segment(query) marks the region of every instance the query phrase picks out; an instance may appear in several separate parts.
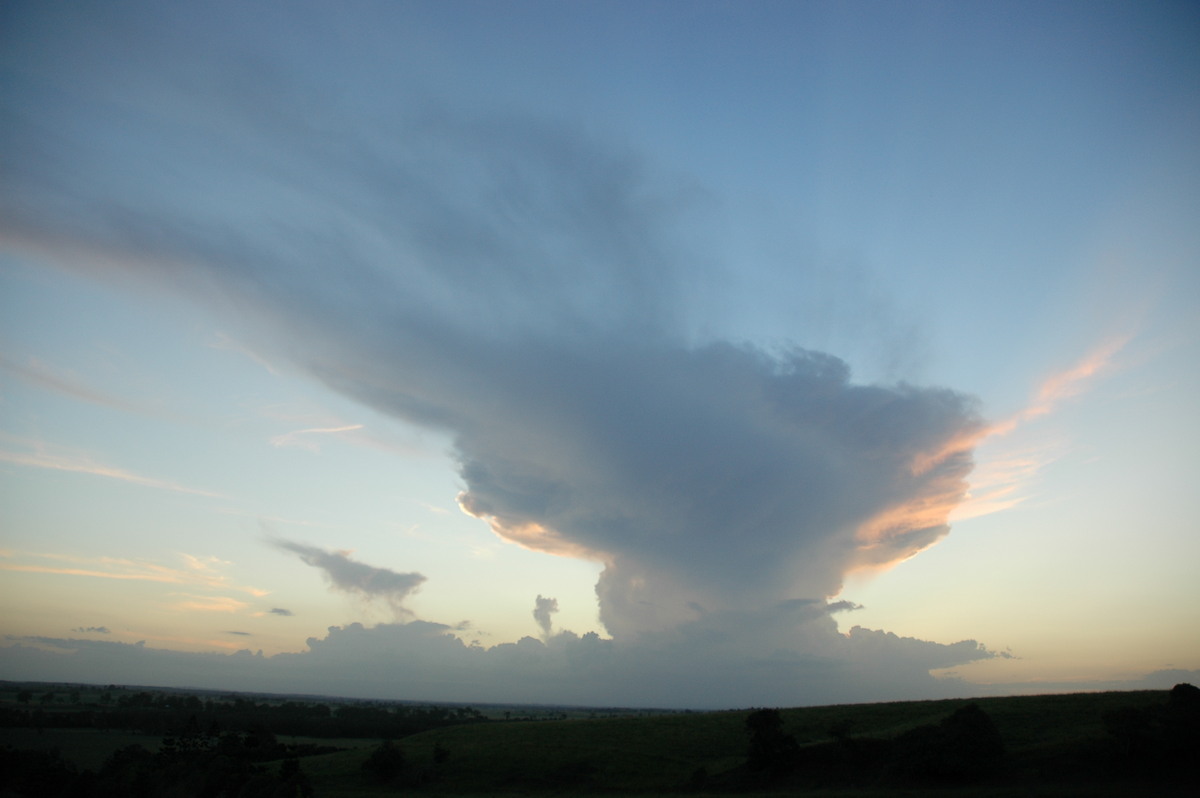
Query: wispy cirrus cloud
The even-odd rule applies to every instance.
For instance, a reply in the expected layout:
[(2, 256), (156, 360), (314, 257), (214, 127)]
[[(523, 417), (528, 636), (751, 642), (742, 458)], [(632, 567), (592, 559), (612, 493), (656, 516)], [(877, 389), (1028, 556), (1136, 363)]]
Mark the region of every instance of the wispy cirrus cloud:
[(28, 467), (99, 476), (150, 488), (206, 497), (228, 499), (225, 494), (209, 490), (190, 487), (170, 480), (142, 475), (123, 468), (98, 461), (89, 454), (44, 442), (25, 439), (0, 432), (0, 441), (33, 451), (20, 451), (9, 448), (0, 448), (0, 461)]
[(1042, 381), (1029, 403), (1019, 411), (978, 431), (975, 435), (951, 442), (946, 451), (976, 451), (982, 456), (970, 479), (970, 488), (963, 501), (952, 509), (951, 520), (960, 521), (1012, 509), (1026, 501), (1028, 488), (1039, 472), (1062, 454), (1062, 444), (1042, 442), (1013, 449), (997, 449), (995, 456), (987, 456), (988, 450), (999, 440), (1016, 432), (1031, 422), (1052, 415), (1066, 401), (1080, 396), (1094, 387), (1096, 380), (1113, 369), (1116, 357), (1130, 342), (1132, 334), (1121, 334), (1104, 340), (1071, 366), (1053, 373)]
[(1054, 374), (1044, 380), (1039, 390), (1035, 401), (1026, 411), (1026, 415), (1030, 418), (1052, 412), (1060, 402), (1085, 392), (1093, 379), (1106, 373), (1114, 367), (1113, 361), (1131, 340), (1132, 334), (1123, 334), (1106, 340), (1089, 352), (1079, 361), (1069, 368)]
[(169, 605), (170, 609), (178, 611), (199, 612), (238, 613), (246, 610), (249, 606), (247, 602), (227, 596), (185, 595), (182, 599)]
[(300, 448), (316, 453), (320, 451), (323, 440), (331, 438), (356, 446), (367, 447), (405, 456), (428, 456), (431, 452), (420, 431), (415, 428), (403, 429), (372, 424), (371, 429), (364, 423), (348, 421), (323, 408), (276, 404), (260, 408), (258, 412), (262, 417), (297, 428), (269, 437), (269, 443), (278, 448)]
[(1054, 373), (1044, 379), (1030, 403), (1020, 411), (986, 430), (984, 436), (1005, 435), (1021, 425), (1036, 418), (1051, 414), (1066, 400), (1080, 395), (1089, 390), (1095, 379), (1113, 368), (1114, 359), (1122, 351), (1132, 338), (1131, 334), (1122, 334), (1105, 340), (1088, 352), (1078, 361), (1067, 368)]
[(269, 442), (276, 447), (296, 447), (315, 452), (320, 452), (319, 436), (338, 435), (364, 429), (364, 424), (349, 424), (335, 427), (317, 427), (297, 430), (272, 437)]
[(81, 401), (128, 412), (144, 413), (148, 410), (133, 402), (113, 395), (90, 386), (81, 377), (64, 369), (58, 368), (38, 358), (28, 357), (21, 362), (0, 353), (0, 368), (29, 384)]
[(19, 572), (119, 580), (157, 582), (166, 584), (193, 585), (218, 590), (231, 590), (259, 597), (267, 595), (267, 591), (255, 587), (235, 585), (220, 569), (230, 563), (212, 557), (206, 558), (185, 554), (179, 555), (183, 561), (182, 566), (167, 566), (147, 560), (109, 557), (78, 557), (60, 554), (11, 552), (8, 557), (0, 561), (0, 570)]
[(282, 372), (268, 360), (253, 349), (225, 333), (219, 332), (209, 346), (214, 349), (233, 352), (241, 355), (255, 362), (273, 376), (279, 376)]

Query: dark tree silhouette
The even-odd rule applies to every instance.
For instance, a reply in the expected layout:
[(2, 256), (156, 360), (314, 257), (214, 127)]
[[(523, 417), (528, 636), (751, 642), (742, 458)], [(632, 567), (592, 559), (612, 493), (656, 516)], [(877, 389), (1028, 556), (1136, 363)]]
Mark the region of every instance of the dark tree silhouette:
[(362, 770), (374, 781), (381, 784), (390, 783), (399, 777), (405, 768), (405, 758), (403, 752), (389, 740), (384, 740), (363, 763)]
[(746, 718), (745, 727), (750, 738), (747, 757), (747, 768), (756, 771), (768, 771), (779, 773), (789, 769), (793, 763), (798, 746), (794, 736), (784, 733), (782, 717), (777, 709), (761, 709), (753, 712)]
[(1193, 763), (1200, 759), (1200, 689), (1188, 683), (1179, 683), (1171, 689), (1165, 705), (1145, 707), (1127, 707), (1105, 713), (1103, 720), (1113, 744), (1115, 765), (1146, 776), (1156, 773), (1171, 777), (1188, 776)]
[(947, 783), (967, 783), (977, 781), (996, 772), (1004, 761), (1005, 751), (1003, 741), (991, 718), (977, 704), (970, 704), (957, 710), (939, 724), (919, 727), (897, 737), (893, 754), (893, 772), (910, 779)]

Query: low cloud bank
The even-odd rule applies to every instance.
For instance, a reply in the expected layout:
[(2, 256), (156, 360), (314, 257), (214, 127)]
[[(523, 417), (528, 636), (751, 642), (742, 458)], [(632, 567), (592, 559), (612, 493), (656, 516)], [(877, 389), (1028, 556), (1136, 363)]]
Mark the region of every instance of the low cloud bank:
[[(929, 671), (993, 656), (973, 640), (944, 645), (854, 627), (847, 636), (839, 634), (825, 604), (801, 601), (758, 615), (731, 614), (682, 625), (665, 635), (632, 643), (563, 631), (538, 640), (531, 637), (491, 647), (464, 644), (447, 625), (424, 621), (368, 627), (358, 624), (330, 628), (326, 636), (307, 640), (307, 651), (265, 657), (247, 650), (236, 653), (187, 653), (118, 642), (37, 637), (13, 638), (0, 651), (0, 670), (5, 678), (128, 684), (165, 685), (437, 701), (549, 703), (595, 706), (645, 706), (687, 708), (729, 708), (759, 705), (804, 705), (896, 699), (917, 699), (971, 694), (973, 686), (954, 679), (932, 677)], [(764, 639), (777, 639), (777, 645), (763, 646)]]

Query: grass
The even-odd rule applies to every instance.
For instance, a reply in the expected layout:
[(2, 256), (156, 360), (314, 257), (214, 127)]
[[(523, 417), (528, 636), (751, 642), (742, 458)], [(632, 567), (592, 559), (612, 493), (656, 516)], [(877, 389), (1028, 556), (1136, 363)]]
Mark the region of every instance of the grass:
[[(370, 784), (361, 767), (377, 741), (280, 737), (280, 742), (308, 742), (339, 746), (349, 750), (302, 759), (302, 768), (322, 798), (362, 798), (408, 792), (430, 795), (688, 795), (694, 798), (723, 794), (715, 789), (724, 775), (736, 771), (745, 760), (747, 741), (744, 725), (748, 710), (724, 712), (684, 713), (610, 718), (495, 722), (438, 729), (398, 740), (413, 783), (391, 788)], [(889, 738), (921, 725), (937, 723), (965, 704), (977, 703), (992, 719), (1005, 742), (1011, 766), (1008, 775), (994, 784), (950, 791), (887, 789), (807, 790), (805, 795), (851, 798), (906, 795), (1025, 796), (1119, 796), (1144, 794), (1143, 785), (1099, 783), (1089, 770), (1088, 747), (1105, 738), (1102, 715), (1117, 708), (1161, 705), (1167, 700), (1164, 690), (871, 704), (783, 709), (784, 729), (802, 745), (817, 745), (839, 736)], [(160, 737), (113, 731), (64, 729), (0, 729), (0, 744), (20, 748), (56, 749), (82, 769), (97, 769), (114, 750), (135, 744), (157, 751)], [(1155, 785), (1156, 795), (1184, 795), (1190, 793)], [(449, 754), (443, 763), (435, 763), (435, 750)], [(739, 791), (740, 796), (781, 794)]]
[(51, 729), (34, 730), (26, 728), (0, 728), (0, 745), (22, 750), (58, 750), (63, 759), (73, 762), (80, 770), (97, 770), (113, 752), (131, 745), (139, 745), (151, 752), (158, 752), (162, 737), (155, 735), (145, 735), (129, 732), (94, 729)]
[[(743, 726), (747, 710), (638, 718), (488, 724), (437, 729), (399, 741), (410, 769), (436, 774), (435, 779), (416, 788), (427, 794), (461, 795), (538, 794), (706, 794), (694, 779), (700, 769), (714, 777), (738, 767), (745, 759), (746, 737)], [(1137, 785), (1078, 783), (1079, 773), (1064, 772), (1046, 779), (1047, 767), (1082, 742), (1103, 738), (1102, 713), (1115, 708), (1163, 703), (1164, 692), (1147, 692), (992, 698), (975, 700), (993, 719), (1005, 740), (1013, 765), (1009, 783), (955, 790), (954, 794), (978, 796), (1064, 796), (1141, 794)], [(917, 726), (939, 721), (970, 701), (947, 700), (789, 709), (782, 712), (786, 728), (802, 745), (823, 742), (848, 729), (851, 736), (890, 737)], [(367, 751), (349, 751), (305, 760), (303, 766), (322, 797), (387, 795), (387, 789), (368, 785), (360, 770)], [(888, 790), (816, 790), (805, 794), (849, 796), (950, 794), (933, 790)], [(440, 767), (433, 764), (435, 745), (447, 750), (449, 757)]]

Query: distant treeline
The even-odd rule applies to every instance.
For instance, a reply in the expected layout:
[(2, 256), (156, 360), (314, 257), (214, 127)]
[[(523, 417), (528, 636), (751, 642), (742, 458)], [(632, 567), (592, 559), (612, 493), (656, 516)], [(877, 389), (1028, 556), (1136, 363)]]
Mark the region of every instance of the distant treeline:
[[(802, 745), (785, 729), (782, 715), (775, 709), (754, 710), (744, 722), (749, 740), (746, 763), (712, 780), (706, 772), (693, 775), (693, 786), (710, 789), (785, 786), (807, 789), (833, 787), (963, 786), (1002, 781), (1012, 773), (1004, 739), (990, 716), (976, 704), (967, 704), (936, 723), (921, 725), (891, 737), (851, 736), (848, 728), (830, 728), (831, 741)], [(1153, 782), (1194, 782), (1200, 755), (1200, 690), (1191, 684), (1178, 684), (1170, 691), (1165, 704), (1117, 709), (1102, 714), (1105, 737), (1079, 741), (1059, 751), (1055, 761), (1043, 763), (1040, 774), (1048, 779), (1108, 777)]]
[(97, 771), (80, 769), (57, 751), (0, 749), (0, 788), (4, 795), (75, 798), (157, 798), (168, 795), (220, 798), (310, 798), (315, 794), (300, 764), (300, 757), (341, 750), (329, 746), (279, 744), (270, 733), (237, 734), (230, 731), (215, 737), (186, 730), (177, 736), (167, 738), (155, 754), (136, 744), (114, 751)]
[(0, 727), (49, 728), (90, 728), (128, 731), (156, 735), (172, 735), (186, 728), (197, 728), (213, 738), (224, 732), (268, 732), (277, 735), (341, 738), (398, 739), (415, 733), (445, 726), (486, 721), (485, 715), (470, 707), (389, 704), (381, 702), (326, 703), (294, 700), (263, 701), (232, 694), (214, 698), (174, 692), (128, 691), (114, 688), (101, 691), (94, 701), (83, 702), (78, 690), (65, 693), (68, 704), (57, 703), (52, 692), (17, 691), (16, 702), (0, 705)]

